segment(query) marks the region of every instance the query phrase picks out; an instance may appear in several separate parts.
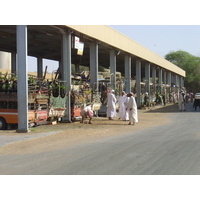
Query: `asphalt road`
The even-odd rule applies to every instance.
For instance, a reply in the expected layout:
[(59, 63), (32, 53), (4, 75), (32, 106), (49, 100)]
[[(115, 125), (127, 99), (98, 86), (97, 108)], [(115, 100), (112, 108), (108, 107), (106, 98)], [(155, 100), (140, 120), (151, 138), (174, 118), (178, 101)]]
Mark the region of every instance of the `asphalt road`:
[[(88, 143), (81, 144), (71, 147), (65, 148), (50, 152), (44, 152), (36, 154), (14, 155), (0, 155), (0, 174), (32, 174), (43, 175), (47, 174), (52, 175), (132, 175), (200, 175), (200, 119), (199, 121), (200, 111), (193, 112), (190, 104), (188, 104), (186, 112), (166, 112), (165, 110), (166, 117), (171, 119), (171, 122), (165, 125), (159, 127), (155, 127), (130, 133), (125, 133), (122, 135), (104, 139)], [(162, 109), (155, 112), (163, 112)]]

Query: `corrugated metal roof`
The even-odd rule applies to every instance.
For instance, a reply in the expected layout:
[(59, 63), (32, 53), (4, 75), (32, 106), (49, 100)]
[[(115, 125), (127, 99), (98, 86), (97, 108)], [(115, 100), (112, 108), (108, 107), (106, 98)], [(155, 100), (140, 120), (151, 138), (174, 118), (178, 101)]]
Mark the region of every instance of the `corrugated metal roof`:
[(184, 70), (175, 65), (158, 55), (144, 47), (133, 40), (120, 33), (108, 26), (104, 25), (64, 25), (66, 26), (90, 37), (105, 43), (118, 49), (140, 58), (168, 70), (180, 75), (181, 76), (185, 77), (186, 75)]

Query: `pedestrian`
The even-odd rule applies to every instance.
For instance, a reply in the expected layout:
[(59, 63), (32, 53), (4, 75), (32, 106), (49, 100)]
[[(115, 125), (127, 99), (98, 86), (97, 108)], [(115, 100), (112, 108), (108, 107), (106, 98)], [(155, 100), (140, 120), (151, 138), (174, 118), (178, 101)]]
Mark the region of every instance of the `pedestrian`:
[(120, 96), (119, 95), (118, 103), (119, 107), (119, 111), (118, 115), (119, 119), (123, 119), (124, 121), (125, 117), (126, 108), (124, 103), (126, 102), (126, 94), (123, 90)]
[(162, 100), (164, 107), (166, 104), (166, 94), (167, 93), (163, 92), (162, 96)]
[(129, 112), (129, 124), (127, 125), (131, 125), (132, 122), (134, 126), (137, 121), (138, 123), (138, 119), (137, 106), (135, 99), (135, 97), (133, 97), (133, 93), (129, 93), (128, 96), (129, 98), (130, 96), (130, 98), (127, 105), (127, 109)]
[(126, 110), (126, 105), (125, 105), (127, 101), (127, 96), (125, 92), (123, 90), (118, 100), (119, 110), (119, 111), (118, 115), (119, 119), (126, 120), (124, 121), (128, 120), (128, 112)]
[(186, 99), (185, 97), (186, 103), (187, 105), (190, 97), (189, 93), (186, 93)]
[(178, 104), (179, 106), (179, 110), (181, 111), (185, 111), (185, 100), (184, 95), (185, 95), (182, 90), (179, 94)]
[(113, 120), (113, 117), (116, 116), (116, 99), (114, 93), (114, 89), (113, 91), (112, 89), (108, 95), (107, 100), (107, 116), (109, 120)]
[(129, 101), (130, 97), (128, 97), (127, 93), (126, 95), (126, 100), (124, 104), (125, 106), (125, 121), (129, 121), (129, 111), (126, 109)]
[(190, 101), (193, 102), (194, 96), (194, 95), (191, 91), (190, 96)]
[(150, 101), (149, 97), (148, 92), (146, 92), (144, 98), (144, 105), (149, 108), (150, 108)]
[(195, 108), (195, 112), (196, 110), (199, 105), (199, 110), (200, 108), (200, 99), (195, 99), (193, 104), (193, 108)]
[(82, 121), (81, 119), (80, 123), (86, 123), (83, 121), (87, 118), (89, 118), (89, 122), (87, 123), (92, 124), (91, 121), (93, 116), (93, 112), (90, 104), (87, 104), (87, 106), (83, 106), (81, 110), (81, 113), (80, 113), (82, 117)]

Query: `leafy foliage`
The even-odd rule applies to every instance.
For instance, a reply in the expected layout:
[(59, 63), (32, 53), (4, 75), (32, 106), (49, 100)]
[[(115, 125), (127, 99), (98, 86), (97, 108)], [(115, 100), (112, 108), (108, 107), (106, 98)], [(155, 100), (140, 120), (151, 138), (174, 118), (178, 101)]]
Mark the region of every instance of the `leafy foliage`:
[(188, 91), (196, 92), (200, 92), (200, 57), (197, 57), (192, 55), (187, 52), (179, 50), (180, 51), (172, 51), (166, 55), (165, 54), (165, 59), (169, 61), (186, 71), (185, 86)]

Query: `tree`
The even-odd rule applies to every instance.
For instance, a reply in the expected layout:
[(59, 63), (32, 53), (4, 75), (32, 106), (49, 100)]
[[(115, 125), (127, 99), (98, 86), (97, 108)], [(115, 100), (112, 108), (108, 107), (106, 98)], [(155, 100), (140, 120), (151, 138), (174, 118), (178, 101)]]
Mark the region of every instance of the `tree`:
[(185, 86), (188, 91), (196, 92), (200, 92), (200, 57), (197, 57), (192, 55), (187, 52), (179, 50), (180, 51), (172, 51), (166, 55), (165, 54), (165, 59), (171, 62), (177, 66), (181, 68), (186, 71)]

